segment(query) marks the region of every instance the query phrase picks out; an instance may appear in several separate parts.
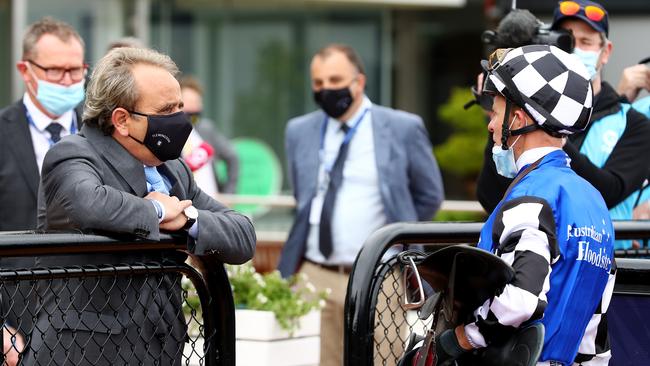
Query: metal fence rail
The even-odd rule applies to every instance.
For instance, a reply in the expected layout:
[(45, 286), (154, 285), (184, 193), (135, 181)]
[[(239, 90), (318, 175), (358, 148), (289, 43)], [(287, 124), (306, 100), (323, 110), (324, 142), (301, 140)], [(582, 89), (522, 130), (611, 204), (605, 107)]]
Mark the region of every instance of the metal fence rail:
[[(357, 258), (349, 280), (345, 309), (345, 345), (344, 364), (348, 366), (385, 365), (395, 365), (402, 355), (410, 333), (416, 329), (421, 335), (427, 324), (418, 318), (419, 311), (404, 311), (400, 305), (403, 299), (404, 290), (400, 281), (403, 265), (397, 255), (402, 248), (393, 246), (407, 244), (423, 244), (420, 248), (428, 252), (459, 243), (475, 244), (478, 240), (482, 223), (395, 223), (387, 226), (373, 233), (366, 241)], [(648, 247), (642, 249), (616, 252), (618, 271), (615, 293), (640, 292), (650, 292), (650, 260), (630, 259), (621, 257), (649, 257)], [(617, 239), (650, 239), (650, 222), (625, 222), (614, 222)]]
[(0, 233), (0, 315), (3, 327), (2, 335), (3, 349), (1, 363), (17, 358), (21, 365), (235, 365), (234, 307), (228, 279), (222, 264), (212, 256), (197, 256), (186, 253), (186, 237), (165, 236), (160, 242), (149, 242), (74, 233)]

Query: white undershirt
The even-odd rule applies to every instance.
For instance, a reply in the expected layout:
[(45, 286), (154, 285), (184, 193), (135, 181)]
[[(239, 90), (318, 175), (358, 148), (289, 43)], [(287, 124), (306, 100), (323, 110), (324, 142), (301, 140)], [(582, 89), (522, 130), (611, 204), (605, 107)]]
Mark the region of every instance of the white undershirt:
[[(352, 264), (367, 237), (377, 229), (386, 224), (387, 220), (384, 210), (384, 206), (381, 198), (375, 154), (372, 119), (370, 110), (363, 118), (350, 142), (347, 158), (343, 170), (343, 180), (337, 194), (332, 220), (332, 230), (333, 252), (327, 262), (319, 250), (318, 243), (320, 215), (322, 209), (322, 205), (312, 203), (312, 211), (310, 217), (310, 230), (307, 242), (306, 258), (319, 263), (338, 264)], [(324, 144), (324, 161), (332, 165), (337, 156), (345, 134), (341, 129), (341, 122), (332, 118), (328, 118)], [(350, 127), (359, 119), (365, 110), (371, 108), (372, 103), (366, 96), (358, 111), (347, 121)], [(319, 167), (318, 187), (322, 185), (325, 179), (324, 165), (322, 160)], [(317, 190), (317, 196), (313, 202), (324, 199), (326, 190)]]
[(44, 114), (33, 102), (26, 92), (23, 97), (23, 102), (33, 122), (33, 124), (28, 121), (39, 173), (40, 175), (45, 155), (53, 143), (49, 132), (45, 130), (54, 120), (63, 126), (60, 136), (63, 137), (69, 135), (71, 130), (74, 119), (76, 119), (74, 110), (69, 110), (57, 118), (53, 119)]
[(539, 148), (534, 148), (524, 151), (516, 161), (517, 171), (519, 171), (525, 166), (531, 164), (550, 153), (556, 150), (562, 150), (558, 147), (537, 147)]

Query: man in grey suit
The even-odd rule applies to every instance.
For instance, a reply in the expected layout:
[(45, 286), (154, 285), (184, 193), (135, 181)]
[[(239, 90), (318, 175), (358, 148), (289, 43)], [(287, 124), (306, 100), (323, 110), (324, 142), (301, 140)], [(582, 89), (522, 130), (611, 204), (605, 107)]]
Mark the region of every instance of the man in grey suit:
[[(90, 80), (84, 110), (84, 124), (79, 134), (65, 138), (49, 151), (44, 161), (39, 203), (39, 229), (93, 229), (134, 235), (145, 239), (158, 240), (161, 231), (188, 231), (188, 251), (199, 255), (212, 253), (227, 263), (244, 263), (254, 255), (255, 233), (251, 222), (244, 216), (224, 206), (198, 189), (187, 165), (178, 158), (192, 127), (183, 109), (180, 87), (175, 77), (178, 70), (170, 58), (155, 51), (141, 48), (116, 48), (99, 61)], [(171, 274), (162, 278), (102, 279), (96, 282), (101, 290), (83, 295), (69, 293), (71, 285), (53, 281), (50, 289), (44, 294), (35, 329), (43, 334), (39, 337), (32, 335), (30, 349), (25, 358), (27, 363), (53, 358), (58, 361), (66, 358), (74, 364), (180, 364), (185, 336), (184, 318), (178, 310), (182, 304), (179, 279)], [(36, 259), (36, 266), (68, 265), (165, 261), (165, 253), (156, 256), (116, 254), (77, 257), (65, 256)], [(83, 288), (92, 288), (92, 283), (87, 278)]]
[(348, 46), (333, 44), (325, 47), (316, 53), (311, 62), (311, 77), (315, 100), (322, 109), (290, 120), (285, 134), (289, 173), (297, 204), (297, 215), (288, 239), (284, 246), (278, 268), (285, 277), (299, 270), (307, 274), (317, 287), (332, 289), (321, 319), (321, 365), (340, 365), (343, 353), (343, 318), (345, 295), (349, 272), (358, 252), (368, 235), (385, 224), (400, 221), (430, 220), (441, 205), (444, 193), (439, 170), (422, 120), (415, 115), (373, 104), (364, 93), (366, 77), (362, 63), (356, 52)]

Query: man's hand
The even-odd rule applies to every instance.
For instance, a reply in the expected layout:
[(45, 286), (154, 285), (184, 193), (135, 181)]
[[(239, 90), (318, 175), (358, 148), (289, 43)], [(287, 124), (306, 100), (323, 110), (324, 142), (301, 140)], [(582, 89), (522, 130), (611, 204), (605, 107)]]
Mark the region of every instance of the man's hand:
[(20, 351), (21, 353), (24, 348), (24, 341), (23, 337), (17, 330), (12, 327), (8, 326), (3, 326), (3, 351), (5, 359), (4, 365), (13, 366), (18, 364)]
[(617, 90), (619, 94), (626, 97), (631, 103), (637, 96), (641, 89), (650, 90), (650, 69), (644, 64), (640, 64), (631, 66), (624, 69)]
[(165, 211), (165, 215), (159, 227), (164, 230), (173, 231), (179, 230), (184, 226), (187, 221), (187, 218), (182, 211), (193, 204), (191, 200), (180, 200), (175, 196), (169, 196), (159, 192), (154, 192), (149, 193), (145, 198), (155, 200), (159, 202), (163, 205)]
[[(181, 210), (181, 213), (174, 218), (168, 221), (164, 221), (160, 223), (160, 229), (170, 231), (176, 231), (182, 229), (188, 220), (188, 219)], [(188, 206), (191, 205), (191, 200), (190, 203)], [(187, 202), (185, 201), (180, 201), (183, 202)]]

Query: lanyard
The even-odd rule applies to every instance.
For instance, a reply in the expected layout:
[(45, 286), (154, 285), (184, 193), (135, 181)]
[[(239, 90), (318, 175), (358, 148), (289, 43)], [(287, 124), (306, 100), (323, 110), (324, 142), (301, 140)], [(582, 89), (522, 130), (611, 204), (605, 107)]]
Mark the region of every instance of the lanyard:
[[(73, 113), (72, 118), (72, 122), (70, 126), (70, 135), (73, 135), (77, 133), (76, 124), (76, 113)], [(28, 110), (26, 110), (26, 117), (30, 125), (43, 134), (42, 130), (40, 130), (33, 120)], [(50, 146), (54, 145), (54, 141), (50, 138), (48, 138)]]
[[(319, 153), (320, 159), (323, 164), (325, 170), (328, 175), (331, 171), (336, 160), (336, 158), (328, 164), (324, 159), (325, 155), (324, 150), (325, 136), (327, 128), (327, 124), (329, 117), (326, 115), (322, 124), (321, 131), (320, 148)], [(341, 144), (341, 148), (342, 147), (349, 143), (353, 136), (356, 132), (360, 123), (361, 123), (369, 109), (367, 107), (361, 115), (357, 120), (347, 132)]]

